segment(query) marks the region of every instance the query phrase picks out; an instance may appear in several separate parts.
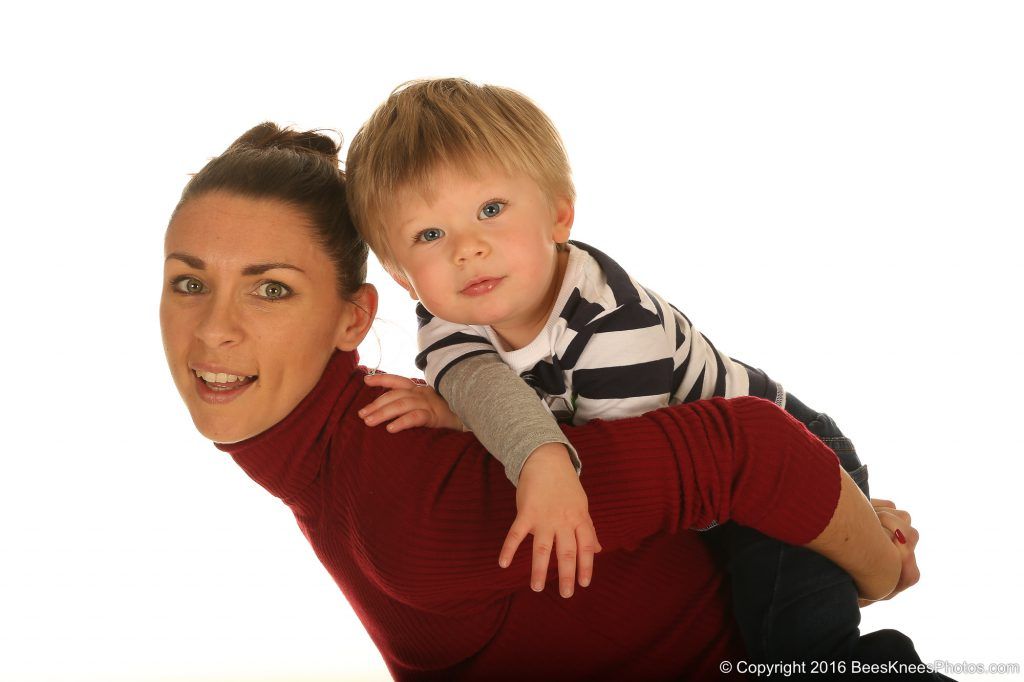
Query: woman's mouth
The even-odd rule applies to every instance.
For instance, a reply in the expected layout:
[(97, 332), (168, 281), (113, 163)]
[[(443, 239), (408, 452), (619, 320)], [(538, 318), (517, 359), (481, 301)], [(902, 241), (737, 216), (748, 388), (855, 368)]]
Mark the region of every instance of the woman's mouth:
[(197, 391), (201, 399), (209, 403), (222, 404), (235, 399), (258, 379), (258, 375), (245, 376), (226, 373), (217, 373), (193, 369), (196, 379)]

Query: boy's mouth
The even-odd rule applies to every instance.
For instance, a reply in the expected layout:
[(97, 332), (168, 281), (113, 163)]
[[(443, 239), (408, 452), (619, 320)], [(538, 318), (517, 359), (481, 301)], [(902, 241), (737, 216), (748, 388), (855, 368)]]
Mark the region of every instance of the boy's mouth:
[(491, 277), (478, 277), (471, 280), (464, 286), (460, 293), (469, 296), (480, 296), (489, 293), (503, 281), (504, 277)]

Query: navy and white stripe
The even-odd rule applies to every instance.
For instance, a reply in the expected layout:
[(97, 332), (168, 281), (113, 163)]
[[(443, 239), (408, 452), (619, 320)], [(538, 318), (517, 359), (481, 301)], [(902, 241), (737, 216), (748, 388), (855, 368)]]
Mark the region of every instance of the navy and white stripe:
[(719, 352), (678, 309), (631, 278), (617, 263), (597, 249), (572, 241), (565, 277), (546, 327), (527, 347), (506, 352), (490, 327), (455, 324), (433, 316), (420, 305), (416, 309), (420, 319), (418, 367), (424, 371), (428, 383), (437, 389), (446, 371), (463, 359), (483, 353), (496, 353), (536, 390), (556, 417), (579, 425), (596, 418), (613, 419), (637, 415), (666, 405), (718, 396), (756, 395), (783, 405), (784, 395), (780, 387), (760, 371), (749, 367)]

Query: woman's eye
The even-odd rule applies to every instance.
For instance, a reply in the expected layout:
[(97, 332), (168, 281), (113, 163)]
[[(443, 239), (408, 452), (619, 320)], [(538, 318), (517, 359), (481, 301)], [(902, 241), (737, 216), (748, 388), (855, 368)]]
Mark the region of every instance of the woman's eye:
[(493, 201), (485, 204), (480, 211), (478, 217), (482, 219), (491, 218), (497, 216), (503, 209), (506, 203), (497, 201)]
[(436, 241), (445, 235), (444, 231), (438, 228), (429, 228), (424, 230), (416, 235), (416, 241), (427, 242)]
[(258, 286), (255, 293), (262, 298), (270, 300), (279, 300), (288, 297), (292, 293), (288, 287), (278, 282), (264, 282)]
[(173, 290), (179, 293), (190, 295), (194, 295), (204, 293), (206, 289), (202, 281), (193, 277), (182, 277), (172, 281), (172, 286)]

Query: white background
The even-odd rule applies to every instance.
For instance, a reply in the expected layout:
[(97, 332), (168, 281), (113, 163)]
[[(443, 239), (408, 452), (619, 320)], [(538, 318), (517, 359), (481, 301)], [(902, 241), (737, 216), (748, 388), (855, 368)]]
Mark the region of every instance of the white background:
[[(338, 129), (348, 138), (395, 85), (410, 78), (455, 75), (521, 89), (547, 111), (566, 138), (579, 193), (574, 237), (607, 251), (646, 284), (672, 299), (721, 349), (765, 369), (806, 402), (833, 415), (871, 464), (873, 491), (911, 510), (922, 537), (918, 554), (924, 577), (910, 593), (864, 611), (865, 630), (894, 626), (912, 635), (925, 661), (1022, 664), (1019, 548), (1021, 480), (1019, 325), (1021, 231), (1024, 226), (1024, 9), (1014, 2), (776, 2), (564, 4), (563, 2), (375, 4), (374, 10), (344, 4), (240, 3), (35, 4), (5, 11), (0, 29), (2, 261), (7, 271), (0, 354), (5, 364), (0, 402), (0, 677), (4, 680), (309, 680), (386, 678), (381, 659), (286, 510), (194, 431), (166, 371), (157, 322), (164, 226), (187, 176), (259, 120)], [(387, 370), (412, 374), (412, 305), (378, 268), (371, 271), (384, 300), (376, 333)], [(378, 342), (371, 336), (361, 353), (368, 364), (378, 363)]]

